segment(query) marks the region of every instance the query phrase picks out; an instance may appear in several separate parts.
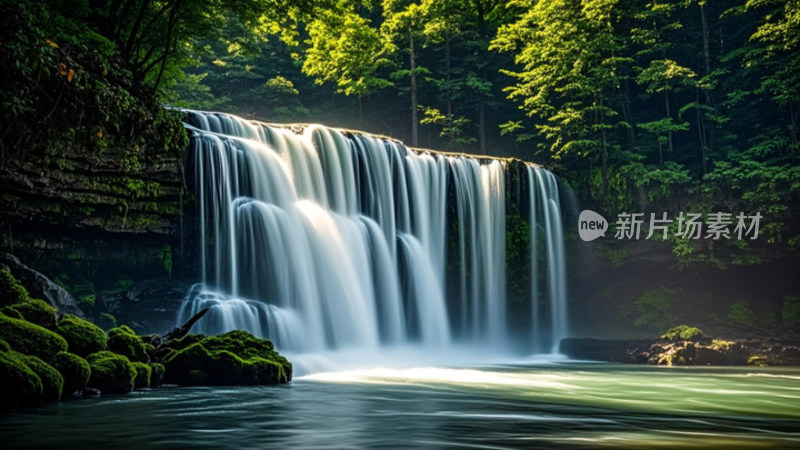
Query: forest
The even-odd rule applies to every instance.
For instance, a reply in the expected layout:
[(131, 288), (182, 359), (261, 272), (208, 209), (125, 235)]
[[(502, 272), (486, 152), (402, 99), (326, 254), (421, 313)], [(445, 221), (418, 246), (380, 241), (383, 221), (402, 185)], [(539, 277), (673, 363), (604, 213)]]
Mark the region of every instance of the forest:
[(42, 157), (65, 148), (82, 148), (90, 152), (116, 146), (128, 147), (134, 169), (152, 148), (180, 150), (185, 141), (176, 108), (225, 111), (272, 122), (310, 122), (369, 131), (405, 140), (410, 146), (521, 158), (548, 166), (575, 189), (583, 205), (613, 217), (620, 212), (761, 212), (763, 237), (757, 244), (735, 239), (726, 243), (674, 241), (672, 249), (681, 262), (701, 262), (718, 266), (760, 263), (763, 253), (754, 244), (784, 252), (798, 247), (800, 84), (800, 2), (793, 0), (751, 0), (738, 2), (595, 0), (420, 0), (334, 0), (292, 2), (281, 0), (97, 0), (63, 1), (3, 0), (0, 58), (2, 69), (0, 148), (3, 161)]

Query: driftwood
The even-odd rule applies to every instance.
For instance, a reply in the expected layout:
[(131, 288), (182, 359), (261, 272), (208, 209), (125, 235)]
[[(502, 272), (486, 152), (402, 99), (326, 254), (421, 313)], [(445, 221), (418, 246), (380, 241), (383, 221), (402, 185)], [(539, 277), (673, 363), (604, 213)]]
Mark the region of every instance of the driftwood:
[(183, 337), (188, 334), (192, 326), (206, 314), (209, 310), (209, 308), (205, 308), (193, 316), (186, 322), (182, 325), (173, 329), (162, 337), (163, 341), (174, 339), (179, 339)]

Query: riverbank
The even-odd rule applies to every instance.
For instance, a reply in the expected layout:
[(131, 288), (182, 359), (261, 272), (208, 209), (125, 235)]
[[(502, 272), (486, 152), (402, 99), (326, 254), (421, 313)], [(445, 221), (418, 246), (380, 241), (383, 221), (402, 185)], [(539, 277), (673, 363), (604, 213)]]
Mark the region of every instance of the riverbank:
[(705, 335), (697, 328), (682, 326), (670, 330), (657, 339), (616, 339), (568, 338), (561, 341), (560, 352), (570, 358), (578, 360), (591, 360), (608, 362), (676, 366), (800, 366), (800, 337), (791, 335), (760, 337), (751, 332), (747, 336), (720, 338), (712, 338)]

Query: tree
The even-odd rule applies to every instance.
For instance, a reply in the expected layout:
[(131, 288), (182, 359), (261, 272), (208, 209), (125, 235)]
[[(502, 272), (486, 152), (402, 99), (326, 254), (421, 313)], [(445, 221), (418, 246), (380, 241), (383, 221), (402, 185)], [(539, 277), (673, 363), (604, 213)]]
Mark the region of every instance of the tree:
[(390, 81), (377, 75), (378, 70), (389, 63), (385, 56), (389, 48), (378, 31), (370, 25), (370, 20), (353, 12), (328, 10), (318, 15), (306, 28), (309, 36), (306, 42), (305, 59), (302, 67), (304, 73), (315, 78), (316, 82), (320, 84), (326, 81), (336, 82), (337, 92), (358, 97), (358, 119), (362, 121), (362, 97), (367, 96), (379, 90), (393, 85)]

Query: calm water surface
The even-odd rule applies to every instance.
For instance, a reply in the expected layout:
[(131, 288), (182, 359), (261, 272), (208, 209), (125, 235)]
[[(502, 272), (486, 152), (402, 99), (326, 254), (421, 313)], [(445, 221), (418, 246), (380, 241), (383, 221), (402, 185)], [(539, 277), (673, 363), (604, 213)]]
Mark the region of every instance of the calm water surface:
[(800, 448), (800, 369), (713, 368), (666, 368), (596, 364), (562, 363), (539, 366), (499, 366), (472, 368), (377, 369), (324, 373), (299, 378), (286, 386), (268, 387), (162, 389), (81, 401), (68, 401), (32, 410), (0, 416), (0, 444), (5, 447), (84, 447), (113, 448), (148, 447), (177, 448), (539, 448), (650, 447), (673, 448)]

